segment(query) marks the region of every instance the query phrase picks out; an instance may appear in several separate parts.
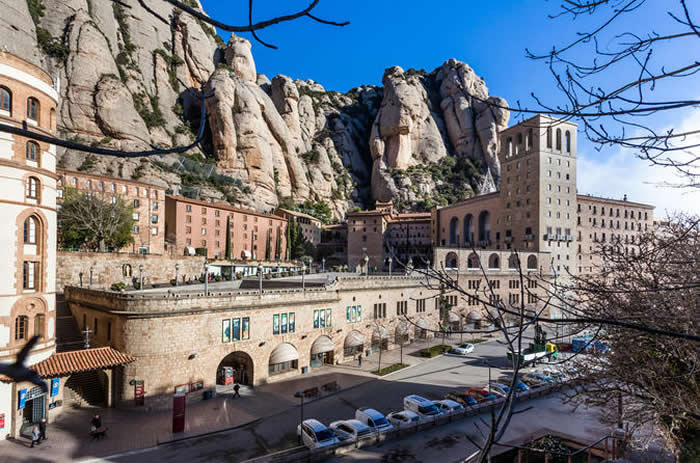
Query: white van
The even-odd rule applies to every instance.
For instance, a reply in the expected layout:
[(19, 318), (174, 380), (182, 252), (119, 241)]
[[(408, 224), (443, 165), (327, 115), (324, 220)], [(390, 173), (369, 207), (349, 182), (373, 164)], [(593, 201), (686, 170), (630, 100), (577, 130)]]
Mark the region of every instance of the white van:
[(392, 430), (393, 427), (382, 413), (374, 409), (366, 407), (363, 407), (355, 411), (355, 419), (368, 426), (378, 433), (386, 432)]
[(403, 398), (404, 408), (406, 410), (412, 411), (424, 419), (433, 419), (442, 414), (434, 402), (417, 395), (410, 395)]

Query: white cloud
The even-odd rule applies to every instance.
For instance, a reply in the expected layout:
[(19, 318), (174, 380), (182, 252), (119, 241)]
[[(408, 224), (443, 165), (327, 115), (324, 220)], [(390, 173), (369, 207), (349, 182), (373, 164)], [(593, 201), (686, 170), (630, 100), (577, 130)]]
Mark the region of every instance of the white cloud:
[[(646, 203), (656, 206), (655, 217), (663, 217), (672, 212), (682, 212), (700, 214), (700, 190), (692, 188), (677, 188), (662, 186), (666, 184), (678, 184), (684, 182), (675, 169), (653, 165), (636, 157), (633, 150), (626, 149), (618, 149), (613, 152), (595, 152), (595, 156), (588, 153), (578, 152), (577, 171), (578, 193), (621, 199), (626, 193), (629, 201)], [(676, 132), (695, 130), (700, 126), (700, 112), (696, 112), (677, 126)]]

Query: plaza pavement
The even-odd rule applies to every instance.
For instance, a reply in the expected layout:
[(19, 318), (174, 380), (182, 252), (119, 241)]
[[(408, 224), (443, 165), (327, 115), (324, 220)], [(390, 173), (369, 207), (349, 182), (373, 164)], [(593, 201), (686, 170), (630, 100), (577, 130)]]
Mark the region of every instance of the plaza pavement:
[[(124, 454), (125, 461), (131, 461), (127, 454), (134, 450), (157, 447), (170, 444), (176, 447), (198, 439), (217, 439), (216, 435), (227, 432), (234, 432), (237, 428), (253, 426), (270, 418), (286, 413), (294, 417), (294, 422), (298, 422), (299, 401), (293, 395), (295, 391), (300, 391), (334, 381), (339, 384), (340, 390), (334, 394), (340, 400), (354, 389), (366, 383), (375, 381), (379, 378), (371, 372), (378, 368), (379, 358), (378, 352), (364, 358), (362, 368), (355, 362), (317, 369), (301, 378), (241, 390), (242, 398), (231, 399), (231, 391), (218, 393), (213, 400), (187, 402), (185, 433), (172, 434), (172, 414), (171, 410), (151, 411), (145, 408), (73, 408), (65, 411), (55, 422), (50, 424), (47, 431), (48, 440), (33, 449), (28, 439), (9, 440), (0, 443), (0, 463), (25, 461), (40, 462), (65, 462)], [(388, 366), (401, 360), (412, 367), (391, 374), (388, 378), (410, 375), (411, 371), (426, 363), (428, 359), (411, 354), (422, 348), (441, 343), (442, 338), (425, 342), (417, 342), (404, 347), (402, 356), (399, 349), (382, 352), (381, 366)], [(94, 413), (101, 413), (104, 426), (108, 428), (108, 438), (93, 442), (88, 435), (90, 419)], [(256, 438), (256, 452), (264, 452), (277, 446), (260, 443), (265, 440)], [(447, 343), (459, 343), (459, 336), (453, 336)], [(331, 399), (322, 395), (318, 401), (328, 403)], [(304, 405), (307, 409), (314, 406), (313, 401)], [(419, 371), (430, 371), (428, 366)], [(286, 431), (288, 441), (290, 431)], [(294, 432), (294, 423), (290, 429)]]

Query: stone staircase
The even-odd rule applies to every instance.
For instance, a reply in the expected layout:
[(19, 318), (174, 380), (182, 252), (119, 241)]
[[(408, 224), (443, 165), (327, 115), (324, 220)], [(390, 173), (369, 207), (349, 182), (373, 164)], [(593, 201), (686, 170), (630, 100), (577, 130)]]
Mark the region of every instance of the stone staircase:
[(72, 391), (74, 400), (78, 406), (100, 406), (104, 404), (105, 395), (101, 384), (98, 378), (98, 372), (92, 371), (72, 374), (64, 386)]

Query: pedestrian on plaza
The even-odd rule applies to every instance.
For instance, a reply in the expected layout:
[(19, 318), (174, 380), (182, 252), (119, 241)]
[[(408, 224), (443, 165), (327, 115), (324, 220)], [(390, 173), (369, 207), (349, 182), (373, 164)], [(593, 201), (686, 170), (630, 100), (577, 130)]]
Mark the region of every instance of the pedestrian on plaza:
[(362, 356), (361, 352), (358, 356), (358, 363), (359, 367), (362, 367)]
[(239, 397), (239, 398), (241, 397), (239, 392), (240, 388), (240, 385), (237, 383), (233, 386), (234, 392), (233, 398)]
[(40, 444), (40, 439), (41, 433), (38, 425), (34, 425), (32, 429), (32, 439), (30, 448), (33, 448), (35, 444), (38, 445)]
[(40, 422), (39, 421), (40, 439), (43, 440), (47, 440), (46, 434), (46, 430), (47, 422), (46, 418), (42, 418)]
[(95, 414), (92, 419), (90, 423), (91, 425), (91, 431), (96, 431), (102, 427), (102, 422), (101, 417), (99, 414)]

